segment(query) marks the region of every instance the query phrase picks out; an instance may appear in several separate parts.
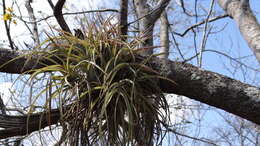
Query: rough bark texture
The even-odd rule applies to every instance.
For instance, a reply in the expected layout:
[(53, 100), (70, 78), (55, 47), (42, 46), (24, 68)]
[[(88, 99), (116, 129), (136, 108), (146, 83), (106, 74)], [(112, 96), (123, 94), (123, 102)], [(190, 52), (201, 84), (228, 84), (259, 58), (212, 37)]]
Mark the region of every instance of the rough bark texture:
[(127, 26), (128, 20), (128, 0), (121, 0), (120, 3), (120, 20), (119, 18), (120, 35), (123, 35), (123, 40), (127, 39), (126, 38), (126, 37), (128, 30), (128, 24)]
[(227, 14), (229, 14), (237, 24), (242, 35), (247, 42), (249, 46), (253, 51), (259, 63), (260, 63), (260, 26), (249, 5), (249, 1), (247, 0), (218, 0), (219, 5), (225, 10)]
[[(190, 64), (172, 61), (155, 57), (150, 60), (150, 64), (153, 69), (175, 82), (175, 84), (165, 81), (160, 81), (159, 84), (162, 90), (166, 93), (172, 93), (186, 96), (190, 98), (210, 105), (219, 108), (260, 125), (260, 89), (256, 87), (241, 82), (219, 74), (203, 70)], [(39, 121), (46, 120), (46, 114), (36, 114), (29, 116), (34, 118), (27, 121), (27, 116), (10, 116), (0, 115), (0, 127), (7, 128), (0, 131), (0, 139), (6, 138), (10, 136), (25, 135), (29, 133), (43, 128), (49, 124), (56, 124), (61, 115), (57, 114), (57, 110), (51, 110), (51, 121), (47, 122), (40, 122), (43, 124), (39, 126)], [(28, 60), (26, 54), (32, 54), (27, 51), (15, 51), (3, 49), (0, 49), (0, 64), (2, 64), (19, 56), (17, 55), (23, 55), (23, 56), (2, 68), (0, 68), (0, 72), (13, 73), (22, 73), (35, 67), (38, 68), (42, 66), (37, 64), (37, 60), (41, 60), (40, 56), (35, 55)], [(140, 60), (146, 59), (146, 57), (139, 56)], [(24, 125), (30, 125), (29, 127), (25, 127)], [(22, 126), (17, 127), (18, 125)]]
[(185, 96), (190, 98), (207, 104), (221, 109), (234, 114), (257, 124), (260, 124), (260, 88), (246, 84), (241, 82), (219, 74), (201, 69), (190, 64), (155, 58), (152, 58), (151, 64), (155, 70), (159, 72), (169, 78), (175, 81), (176, 85), (171, 84), (164, 81), (160, 82), (160, 86), (163, 91), (167, 93), (172, 93)]
[[(143, 39), (143, 42), (142, 42), (140, 47), (152, 46), (153, 44), (153, 31), (154, 23), (149, 20), (151, 20), (151, 16), (147, 14), (151, 11), (151, 10), (150, 6), (147, 4), (147, 0), (135, 0), (135, 5), (138, 18), (144, 17), (143, 18), (139, 20), (139, 30), (141, 35)], [(143, 52), (144, 55), (150, 55), (154, 52), (150, 49)]]
[[(35, 68), (40, 68), (43, 66), (39, 63), (40, 59), (41, 61), (42, 55), (36, 55), (36, 54), (29, 51), (16, 51), (8, 49), (5, 49), (1, 48), (0, 51), (0, 72), (11, 73), (20, 74), (25, 73), (25, 72)], [(48, 60), (46, 63), (48, 64)]]
[(58, 110), (56, 108), (55, 110), (51, 110), (51, 113), (40, 113), (28, 115), (20, 116), (11, 116), (0, 114), (0, 127), (6, 129), (0, 130), (0, 139), (3, 139), (15, 136), (20, 136), (29, 134), (32, 132), (37, 131), (44, 128), (49, 125), (57, 124), (59, 119), (60, 119), (60, 114)]
[[(143, 43), (141, 43), (141, 47), (148, 47), (153, 46), (153, 31), (154, 25), (157, 20), (161, 15), (161, 14), (164, 10), (170, 1), (171, 0), (160, 0), (157, 5), (157, 6), (152, 9), (148, 4), (147, 0), (135, 0), (134, 6), (135, 5), (138, 18), (140, 18), (139, 23), (139, 29), (140, 33), (143, 38)], [(153, 52), (152, 48), (147, 50), (143, 51), (142, 55), (151, 55)]]

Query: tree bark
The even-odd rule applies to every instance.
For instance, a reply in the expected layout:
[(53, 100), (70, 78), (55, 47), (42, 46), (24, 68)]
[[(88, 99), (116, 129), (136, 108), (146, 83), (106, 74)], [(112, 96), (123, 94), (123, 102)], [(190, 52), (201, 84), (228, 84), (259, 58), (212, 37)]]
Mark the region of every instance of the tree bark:
[(30, 0), (26, 0), (25, 5), (26, 8), (28, 12), (29, 18), (29, 19), (32, 23), (32, 32), (31, 30), (33, 38), (33, 39), (35, 43), (35, 46), (39, 46), (40, 45), (40, 41), (39, 37), (38, 28), (35, 16), (34, 11), (31, 5), (31, 3), (34, 1)]
[[(142, 48), (149, 47), (153, 46), (153, 30), (155, 22), (156, 22), (163, 12), (170, 1), (171, 0), (160, 0), (157, 5), (153, 8), (150, 7), (150, 5), (148, 5), (147, 0), (134, 0), (134, 4), (136, 8), (137, 15), (140, 20), (139, 21), (139, 29), (142, 39), (143, 42), (142, 42), (140, 47)], [(141, 53), (144, 55), (151, 55), (153, 52), (153, 50), (151, 49), (147, 49)]]
[(169, 29), (169, 24), (167, 16), (167, 12), (165, 11), (164, 11), (161, 16), (160, 19), (161, 24), (160, 25), (160, 43), (161, 47), (159, 53), (161, 53), (163, 54), (158, 57), (163, 58), (167, 59), (169, 55), (169, 31), (168, 27)]
[(250, 7), (249, 2), (248, 0), (218, 0), (219, 5), (223, 8), (230, 17), (236, 22), (241, 33), (243, 37), (246, 41), (254, 53), (259, 63), (260, 63), (260, 26)]
[[(247, 84), (241, 82), (222, 75), (201, 69), (190, 64), (162, 59), (153, 56), (149, 62), (150, 66), (156, 71), (175, 82), (174, 84), (164, 80), (159, 81), (159, 85), (164, 93), (172, 93), (185, 96), (190, 98), (224, 110), (260, 125), (260, 88)], [(50, 124), (57, 124), (60, 115), (57, 112), (57, 110), (51, 110), (50, 115), (54, 121), (40, 122), (44, 124), (39, 125), (40, 120), (46, 120), (47, 116), (46, 114), (33, 114), (29, 116), (34, 118), (31, 120), (24, 120), (28, 116), (10, 116), (0, 115), (0, 127), (7, 128), (0, 131), (0, 139), (6, 138), (11, 136), (24, 135), (37, 130), (41, 129)], [(0, 65), (15, 58), (19, 58), (0, 68), (0, 72), (13, 73), (25, 73), (30, 69), (43, 67), (38, 63), (39, 60), (44, 61), (41, 56), (34, 55), (27, 59), (31, 51), (16, 51), (4, 49), (0, 49)], [(138, 56), (138, 59), (142, 60), (147, 59), (147, 57)], [(45, 61), (46, 64), (51, 64), (51, 62)], [(30, 126), (24, 128), (24, 125), (30, 125)], [(19, 125), (23, 125), (23, 126), (16, 127)]]
[(44, 53), (41, 55), (34, 53), (30, 52), (32, 51), (19, 50), (17, 51), (8, 49), (0, 48), (0, 72), (11, 73), (17, 74), (21, 74), (26, 73), (26, 72), (35, 68), (35, 69), (43, 67), (43, 65), (38, 62), (42, 61), (40, 62), (46, 62), (46, 64), (47, 64), (51, 63), (45, 60), (42, 60), (44, 54), (47, 54), (45, 53)]
[(58, 0), (58, 1), (54, 7), (54, 15), (58, 23), (64, 32), (71, 34), (71, 33), (70, 29), (65, 20), (63, 16), (62, 11), (64, 5), (66, 1), (67, 0)]
[(122, 34), (123, 40), (126, 40), (127, 37), (126, 37), (128, 30), (128, 24), (127, 26), (128, 20), (128, 0), (121, 0), (120, 3), (120, 11), (119, 26), (120, 28), (119, 29), (120, 31), (119, 32), (121, 36)]
[(59, 110), (55, 109), (51, 110), (50, 113), (46, 112), (44, 112), (35, 114), (19, 116), (11, 116), (0, 114), (0, 127), (6, 129), (0, 130), (0, 139), (3, 139), (16, 136), (21, 136), (29, 134), (35, 131), (41, 130), (47, 126), (55, 124), (57, 124), (60, 118), (60, 114)]

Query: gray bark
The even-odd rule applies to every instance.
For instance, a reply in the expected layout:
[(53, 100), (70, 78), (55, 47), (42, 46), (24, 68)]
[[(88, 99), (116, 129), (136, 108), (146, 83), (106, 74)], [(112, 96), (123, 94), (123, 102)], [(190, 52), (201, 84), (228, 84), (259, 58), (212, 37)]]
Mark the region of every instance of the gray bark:
[(126, 37), (128, 30), (128, 24), (127, 26), (128, 18), (128, 0), (121, 0), (120, 3), (120, 13), (119, 24), (120, 30), (119, 32), (121, 36), (122, 34), (123, 40), (126, 40), (127, 37)]
[[(151, 67), (162, 75), (174, 81), (175, 84), (162, 80), (158, 83), (164, 93), (173, 93), (178, 95), (182, 95), (218, 108), (234, 114), (257, 124), (260, 124), (260, 88), (247, 84), (241, 82), (222, 75), (201, 69), (190, 64), (180, 62), (176, 62), (155, 57), (149, 61)], [(0, 49), (0, 64), (3, 64), (13, 59), (13, 61), (0, 68), (0, 72), (13, 73), (25, 73), (29, 70), (35, 68), (40, 68), (39, 60), (44, 61), (40, 55), (35, 55), (31, 56), (31, 51), (16, 51), (4, 49)], [(25, 130), (31, 132), (41, 129), (48, 125), (48, 123), (39, 127), (39, 121), (36, 117), (40, 118), (39, 114), (32, 114), (30, 117), (35, 115), (35, 119), (33, 123), (28, 124), (26, 120), (22, 120), (24, 116), (7, 116), (0, 114), (0, 126), (7, 129), (0, 130), (0, 139), (6, 138), (9, 136), (25, 135), (29, 133), (22, 131)], [(53, 110), (54, 113), (52, 118), (55, 121), (49, 121), (50, 124), (57, 124), (60, 115), (57, 114), (57, 110)], [(25, 129), (20, 127), (16, 127), (16, 125), (28, 125), (33, 127), (27, 127), (32, 129)], [(147, 57), (138, 56), (138, 60), (142, 61)], [(45, 61), (46, 64), (51, 64), (51, 62)], [(11, 117), (12, 123), (9, 122)], [(34, 128), (35, 124), (37, 128)]]
[(161, 16), (160, 19), (161, 24), (160, 25), (160, 45), (161, 47), (159, 53), (161, 53), (163, 54), (158, 57), (163, 58), (167, 59), (169, 55), (169, 31), (168, 27), (169, 29), (169, 24), (166, 11), (164, 11)]
[[(157, 5), (153, 8), (151, 8), (148, 4), (147, 0), (134, 0), (134, 5), (135, 5), (138, 18), (140, 18), (139, 23), (139, 29), (142, 39), (141, 48), (145, 48), (153, 46), (153, 31), (154, 25), (157, 20), (161, 15), (161, 14), (164, 10), (170, 1), (171, 0), (160, 0)], [(141, 53), (144, 55), (151, 55), (153, 52), (153, 50), (151, 49), (146, 49)]]
[(3, 139), (15, 136), (20, 136), (29, 134), (32, 132), (37, 131), (46, 127), (49, 125), (57, 124), (60, 118), (60, 115), (59, 110), (55, 109), (48, 112), (43, 112), (35, 114), (26, 115), (18, 116), (12, 116), (0, 114), (0, 127), (4, 128), (6, 129), (0, 130), (0, 139)]
[(237, 0), (218, 0), (219, 5), (225, 10), (228, 15), (232, 17), (235, 22), (236, 22), (241, 33), (243, 37), (246, 41), (254, 53), (259, 63), (260, 63), (260, 26), (249, 5), (249, 1), (247, 0), (241, 0), (243, 1)]
[(29, 51), (21, 50), (15, 51), (13, 50), (0, 48), (0, 72), (10, 73), (21, 74), (34, 68), (39, 68), (44, 67), (38, 62), (42, 59), (41, 55), (36, 54)]
[(38, 32), (38, 28), (36, 20), (32, 6), (31, 7), (32, 0), (26, 0), (25, 5), (26, 8), (28, 12), (30, 21), (33, 22), (32, 25), (32, 31), (33, 35), (32, 33), (33, 39), (34, 41), (36, 46), (39, 46), (40, 45), (40, 41)]

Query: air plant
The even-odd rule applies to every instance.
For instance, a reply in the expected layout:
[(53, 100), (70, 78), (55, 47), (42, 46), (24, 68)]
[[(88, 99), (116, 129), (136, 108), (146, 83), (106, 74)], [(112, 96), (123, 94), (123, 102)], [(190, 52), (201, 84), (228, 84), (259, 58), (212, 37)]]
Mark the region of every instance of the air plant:
[(43, 73), (48, 72), (50, 76), (49, 80), (46, 84), (45, 89), (39, 94), (44, 94), (44, 92), (49, 92), (46, 102), (46, 105), (54, 99), (59, 99), (58, 106), (62, 115), (60, 122), (64, 129), (67, 142), (75, 146), (78, 143), (90, 145), (97, 143), (104, 145), (150, 145), (154, 143), (160, 144), (163, 134), (163, 124), (168, 121), (168, 105), (164, 95), (157, 83), (161, 75), (149, 67), (149, 57), (144, 60), (138, 57), (139, 52), (137, 39), (132, 38), (131, 42), (122, 41), (118, 35), (117, 26), (111, 26), (108, 20), (103, 22), (101, 26), (98, 26), (94, 23), (88, 23), (84, 40), (79, 39), (71, 35), (63, 35), (59, 37), (51, 37), (45, 42), (47, 47), (52, 46), (50, 50), (42, 56), (54, 65), (45, 65), (42, 61), (43, 67), (39, 69), (31, 70), (31, 81)]

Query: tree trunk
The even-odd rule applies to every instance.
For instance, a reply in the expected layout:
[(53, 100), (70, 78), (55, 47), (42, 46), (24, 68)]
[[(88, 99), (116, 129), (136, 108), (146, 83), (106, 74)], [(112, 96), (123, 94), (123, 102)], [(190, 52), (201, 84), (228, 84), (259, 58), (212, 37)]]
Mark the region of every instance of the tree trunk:
[(249, 1), (247, 0), (218, 0), (219, 5), (224, 9), (229, 16), (233, 18), (233, 19), (237, 24), (240, 31), (242, 35), (254, 53), (259, 63), (260, 63), (260, 26), (249, 5)]
[(166, 11), (164, 11), (161, 16), (160, 19), (161, 24), (160, 25), (160, 46), (161, 44), (160, 52), (158, 52), (163, 54), (158, 57), (163, 58), (167, 59), (169, 55), (169, 31), (168, 27), (169, 29), (169, 24)]
[[(142, 42), (140, 46), (142, 48), (148, 48), (152, 46), (153, 46), (153, 30), (155, 23), (165, 9), (168, 4), (171, 1), (169, 0), (160, 0), (157, 5), (153, 8), (151, 8), (148, 4), (147, 0), (134, 0), (134, 4), (136, 8), (137, 15), (139, 20), (139, 29), (140, 35), (142, 38)], [(143, 49), (145, 50), (141, 53), (144, 55), (150, 55), (154, 52), (153, 51), (152, 49)]]

